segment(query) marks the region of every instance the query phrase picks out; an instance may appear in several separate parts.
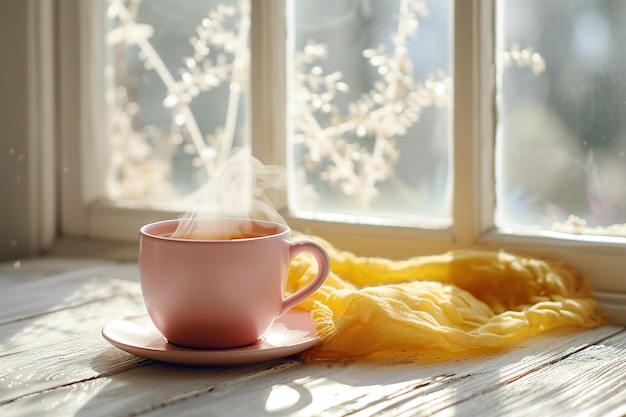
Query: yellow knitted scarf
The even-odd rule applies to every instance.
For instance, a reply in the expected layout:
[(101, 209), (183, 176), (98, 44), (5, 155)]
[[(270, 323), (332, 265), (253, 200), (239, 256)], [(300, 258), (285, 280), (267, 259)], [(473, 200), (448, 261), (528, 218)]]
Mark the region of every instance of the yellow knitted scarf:
[[(504, 348), (540, 332), (563, 326), (597, 327), (605, 322), (605, 315), (600, 312), (587, 281), (583, 276), (561, 264), (502, 252), (463, 250), (438, 255), (416, 257), (405, 261), (360, 257), (336, 249), (328, 242), (314, 236), (304, 236), (318, 241), (325, 247), (331, 257), (331, 272), (324, 286), (297, 307), (311, 312), (321, 343), (304, 355), (306, 359), (329, 359), (367, 357), (401, 358), (405, 360), (434, 360), (453, 357), (459, 354), (478, 353)], [(287, 287), (288, 292), (296, 291), (314, 277), (317, 267), (313, 256), (299, 256), (291, 265)]]

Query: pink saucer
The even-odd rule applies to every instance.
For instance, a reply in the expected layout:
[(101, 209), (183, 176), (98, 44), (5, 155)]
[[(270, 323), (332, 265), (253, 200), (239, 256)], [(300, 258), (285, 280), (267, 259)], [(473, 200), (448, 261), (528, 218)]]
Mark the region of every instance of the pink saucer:
[(191, 365), (217, 366), (222, 365), (243, 365), (271, 360), (299, 353), (314, 346), (319, 341), (309, 312), (292, 310), (277, 319), (262, 339), (255, 344), (239, 348), (207, 350), (186, 348), (168, 343), (155, 327), (147, 314), (126, 317), (114, 320), (103, 327), (102, 334), (107, 341), (120, 349), (141, 357), (164, 362)]

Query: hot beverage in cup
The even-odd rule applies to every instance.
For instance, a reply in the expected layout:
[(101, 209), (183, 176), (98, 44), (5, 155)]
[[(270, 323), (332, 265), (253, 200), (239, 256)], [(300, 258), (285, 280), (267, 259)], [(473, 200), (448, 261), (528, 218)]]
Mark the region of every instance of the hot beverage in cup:
[[(141, 227), (138, 258), (142, 293), (148, 314), (158, 330), (171, 343), (187, 347), (207, 349), (219, 349), (239, 347), (254, 343), (262, 337), (276, 319), (317, 290), (324, 282), (329, 272), (330, 261), (328, 255), (321, 245), (311, 240), (289, 241), (290, 230), (287, 226), (277, 223), (246, 219), (189, 219), (162, 221)], [(283, 293), (291, 261), (300, 253), (308, 253), (314, 256), (319, 266), (317, 274), (305, 287), (285, 298)]]

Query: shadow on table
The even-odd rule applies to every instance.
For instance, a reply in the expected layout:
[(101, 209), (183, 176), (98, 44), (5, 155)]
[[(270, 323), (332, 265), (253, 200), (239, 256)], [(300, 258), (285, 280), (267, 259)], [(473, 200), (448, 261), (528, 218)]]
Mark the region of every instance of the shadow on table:
[[(102, 375), (98, 382), (98, 392), (76, 415), (94, 416), (122, 414), (160, 416), (213, 416), (236, 415), (270, 416), (340, 414), (363, 409), (382, 412), (390, 410), (412, 410), (418, 414), (427, 414), (451, 407), (468, 394), (456, 391), (467, 387), (465, 383), (457, 384), (469, 377), (474, 377), (471, 366), (461, 366), (459, 361), (425, 365), (415, 364), (387, 365), (381, 362), (341, 360), (333, 362), (303, 363), (296, 359), (287, 359), (251, 366), (223, 368), (204, 368), (170, 365), (139, 359), (127, 353), (127, 362), (121, 361), (117, 353), (103, 352), (93, 360), (93, 369)], [(484, 383), (492, 386), (497, 383), (498, 372), (482, 378)], [(494, 410), (498, 409), (497, 401), (492, 404)], [(455, 371), (470, 372), (461, 375)]]
[(92, 417), (100, 415), (136, 414), (161, 415), (187, 415), (218, 416), (231, 415), (282, 416), (292, 414), (307, 407), (312, 401), (311, 392), (299, 382), (290, 379), (293, 371), (303, 365), (296, 359), (287, 358), (262, 364), (236, 367), (199, 367), (172, 365), (139, 358), (111, 347), (94, 357), (91, 366), (100, 376), (91, 382), (96, 393), (75, 415)]
[[(431, 415), (439, 412), (463, 415), (477, 407), (494, 415), (510, 406), (511, 397), (501, 388), (529, 375), (555, 360), (555, 356), (571, 354), (571, 345), (582, 344), (584, 340), (574, 343), (573, 338), (581, 330), (559, 329), (541, 337), (535, 337), (501, 352), (471, 357), (463, 357), (436, 363), (400, 363), (396, 361), (348, 360), (303, 363), (296, 359), (289, 358), (251, 366), (224, 368), (200, 368), (168, 365), (141, 359), (111, 347), (93, 358), (91, 367), (102, 376), (91, 382), (94, 395), (82, 408), (78, 414), (91, 416), (124, 414), (194, 416), (252, 415), (260, 416), (311, 415), (343, 415), (363, 410), (370, 414), (390, 412), (414, 415)], [(479, 398), (489, 398), (489, 404), (482, 404)]]

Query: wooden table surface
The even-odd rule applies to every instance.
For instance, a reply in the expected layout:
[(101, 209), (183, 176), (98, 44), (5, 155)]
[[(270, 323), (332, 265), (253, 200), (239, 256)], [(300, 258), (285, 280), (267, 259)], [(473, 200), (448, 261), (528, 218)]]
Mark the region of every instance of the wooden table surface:
[(141, 297), (136, 264), (76, 259), (41, 258), (0, 265), (0, 416), (227, 416), (407, 416), (420, 415), (453, 416), (551, 416), (555, 415), (626, 416), (626, 335), (621, 327), (608, 326), (588, 331), (561, 329), (533, 339), (498, 354), (453, 360), (434, 364), (399, 364), (348, 359), (331, 362), (303, 363), (294, 356), (254, 365), (227, 367), (192, 367), (166, 364), (134, 356), (111, 345), (100, 334), (102, 327), (112, 320), (145, 311)]

